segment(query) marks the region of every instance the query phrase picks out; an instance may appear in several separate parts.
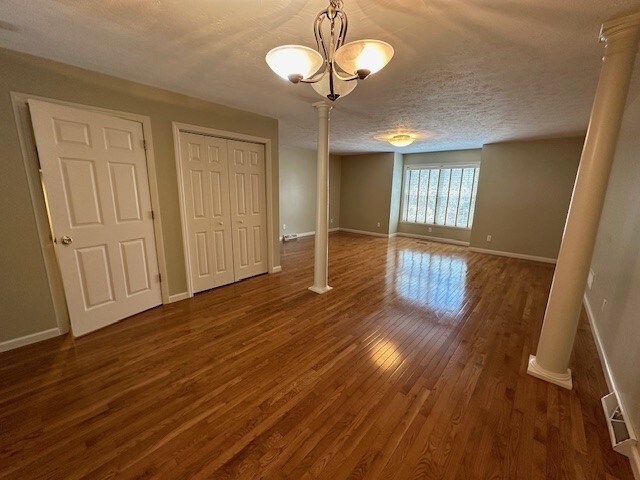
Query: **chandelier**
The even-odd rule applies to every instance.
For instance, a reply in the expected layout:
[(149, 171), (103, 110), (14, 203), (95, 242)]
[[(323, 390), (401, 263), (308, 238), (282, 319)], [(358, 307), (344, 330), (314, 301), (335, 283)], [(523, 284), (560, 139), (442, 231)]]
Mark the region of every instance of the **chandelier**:
[(286, 45), (274, 48), (266, 56), (266, 62), (275, 73), (295, 84), (302, 83), (311, 84), (315, 91), (333, 101), (350, 93), (356, 86), (358, 80), (362, 80), (384, 68), (394, 55), (394, 50), (388, 43), (378, 40), (367, 39), (345, 43), (348, 25), (347, 15), (343, 10), (343, 0), (330, 0), (328, 8), (317, 15), (314, 24), (314, 32), (317, 46), (317, 50), (301, 45)]

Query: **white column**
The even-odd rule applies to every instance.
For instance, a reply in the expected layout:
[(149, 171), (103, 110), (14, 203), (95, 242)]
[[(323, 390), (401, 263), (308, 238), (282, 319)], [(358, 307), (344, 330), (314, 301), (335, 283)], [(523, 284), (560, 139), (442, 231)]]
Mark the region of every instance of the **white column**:
[(582, 306), (584, 293), (609, 177), (627, 97), (632, 72), (640, 38), (640, 9), (636, 8), (631, 12), (612, 18), (603, 25), (601, 38), (606, 44), (602, 68), (569, 211), (536, 355), (529, 358), (528, 373), (534, 376), (569, 389), (572, 388), (571, 372), (568, 368)]
[(325, 293), (332, 289), (328, 284), (328, 235), (329, 213), (329, 113), (332, 108), (330, 104), (323, 101), (312, 105), (318, 110), (319, 122), (318, 136), (317, 177), (316, 226), (315, 241), (314, 285), (308, 289), (319, 294)]

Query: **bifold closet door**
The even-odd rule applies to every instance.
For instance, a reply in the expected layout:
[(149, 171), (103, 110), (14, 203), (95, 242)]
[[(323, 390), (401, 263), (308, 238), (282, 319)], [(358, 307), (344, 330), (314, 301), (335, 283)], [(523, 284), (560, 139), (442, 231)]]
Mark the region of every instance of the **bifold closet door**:
[(214, 137), (181, 132), (180, 139), (184, 201), (189, 249), (189, 266), (193, 291), (195, 293), (235, 282), (234, 271), (229, 186), (228, 151), (227, 140)]
[(264, 273), (268, 271), (267, 256), (265, 159), (264, 145), (228, 140), (231, 204), (231, 214), (233, 241), (233, 257), (235, 281)]

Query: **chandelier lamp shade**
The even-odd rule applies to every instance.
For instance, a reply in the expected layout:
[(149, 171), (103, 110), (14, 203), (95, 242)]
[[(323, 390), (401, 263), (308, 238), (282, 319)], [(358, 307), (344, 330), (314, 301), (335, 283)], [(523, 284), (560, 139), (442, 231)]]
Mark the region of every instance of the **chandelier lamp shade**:
[(404, 147), (410, 145), (415, 141), (415, 137), (407, 134), (398, 134), (388, 138), (389, 143), (397, 147)]
[(394, 55), (394, 49), (388, 43), (378, 40), (366, 39), (345, 43), (348, 29), (348, 20), (343, 8), (343, 0), (330, 0), (328, 7), (317, 15), (314, 24), (314, 28), (317, 50), (301, 45), (286, 45), (273, 48), (266, 56), (266, 62), (273, 71), (281, 77), (295, 84), (302, 83), (311, 84), (316, 92), (332, 101), (348, 94), (355, 88), (358, 80), (363, 80), (385, 67)]

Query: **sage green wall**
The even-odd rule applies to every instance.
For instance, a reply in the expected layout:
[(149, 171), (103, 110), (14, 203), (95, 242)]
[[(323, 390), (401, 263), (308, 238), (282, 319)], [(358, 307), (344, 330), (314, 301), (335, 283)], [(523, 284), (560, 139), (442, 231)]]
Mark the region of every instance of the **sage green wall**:
[[(317, 151), (313, 150), (287, 147), (280, 147), (280, 235), (296, 233), (306, 233), (315, 231), (316, 201)], [(331, 155), (329, 168), (330, 178), (329, 206), (330, 228), (339, 228), (340, 214), (340, 180), (341, 172), (340, 157)], [(283, 229), (283, 224), (287, 226), (286, 230)]]
[[(93, 106), (145, 115), (151, 118), (160, 197), (170, 294), (176, 294), (187, 291), (181, 233), (177, 182), (171, 121), (175, 121), (269, 138), (272, 142), (273, 177), (273, 205), (278, 207), (278, 122), (274, 119), (192, 98), (182, 95), (0, 48), (0, 147), (2, 166), (0, 178), (0, 236), (3, 240), (0, 250), (0, 267), (2, 274), (0, 289), (0, 341), (16, 338), (56, 327), (51, 299), (37, 232), (10, 96), (13, 91)], [(279, 219), (277, 207), (274, 212), (275, 261), (279, 264), (279, 252), (277, 239)]]
[[(340, 212), (340, 227), (344, 228), (383, 234), (389, 234), (391, 210), (391, 204), (395, 158), (394, 153), (377, 153), (373, 154), (342, 156)], [(376, 226), (380, 222), (380, 227)]]
[(281, 147), (280, 152), (280, 235), (286, 234), (311, 232), (315, 230), (316, 175), (316, 153), (310, 150)]
[(471, 230), (459, 228), (452, 228), (440, 226), (424, 225), (400, 223), (398, 229), (399, 233), (431, 237), (452, 240), (464, 244), (468, 244), (471, 236)]
[[(557, 258), (584, 140), (583, 136), (570, 138), (514, 142), (485, 145), (483, 148), (474, 222), (471, 237), (471, 247), (542, 257), (552, 259)], [(492, 241), (487, 243), (486, 236), (492, 235)]]
[[(640, 376), (637, 369), (640, 364), (640, 349), (637, 344), (640, 337), (640, 295), (640, 241), (640, 161), (640, 144), (637, 139), (640, 128), (640, 91), (635, 91), (636, 97), (628, 103), (623, 122), (600, 224), (596, 245), (592, 261), (592, 269), (595, 275), (591, 289), (587, 288), (587, 298), (593, 313), (594, 332), (600, 338), (603, 352), (610, 370), (618, 394), (623, 404), (626, 416), (636, 432), (640, 432)], [(607, 304), (603, 311), (602, 304), (606, 298)]]
[(341, 191), (341, 157), (337, 155), (330, 155), (329, 190), (329, 214), (330, 218), (329, 229), (340, 228)]
[[(403, 155), (404, 165), (438, 165), (480, 163), (481, 161), (482, 149), (471, 149), (469, 150), (462, 150), (407, 154)], [(398, 231), (403, 233), (433, 237), (458, 241), (468, 243), (472, 234), (470, 229), (464, 229), (430, 225), (421, 225), (404, 223), (400, 223), (398, 227)]]

